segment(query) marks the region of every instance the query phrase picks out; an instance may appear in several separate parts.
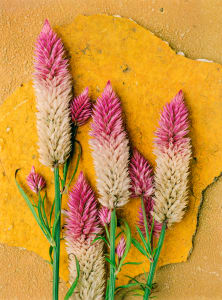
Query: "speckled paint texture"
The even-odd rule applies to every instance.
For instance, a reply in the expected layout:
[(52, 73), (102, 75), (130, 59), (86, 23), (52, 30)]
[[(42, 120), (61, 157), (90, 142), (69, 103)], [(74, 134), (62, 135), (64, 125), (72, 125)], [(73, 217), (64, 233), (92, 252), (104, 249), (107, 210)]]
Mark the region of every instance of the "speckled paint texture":
[[(148, 31), (129, 20), (115, 17), (99, 16), (86, 17), (78, 16), (71, 25), (55, 28), (61, 37), (70, 56), (71, 68), (74, 84), (74, 91), (75, 95), (79, 94), (86, 86), (90, 86), (90, 96), (94, 101), (100, 94), (109, 78), (122, 103), (126, 125), (132, 145), (137, 147), (140, 152), (155, 166), (155, 158), (153, 154), (153, 144), (154, 132), (157, 127), (160, 111), (165, 103), (171, 100), (180, 89), (184, 91), (186, 103), (190, 112), (192, 145), (194, 158), (191, 164), (191, 193), (189, 201), (189, 207), (183, 221), (175, 226), (167, 232), (165, 244), (160, 259), (160, 265), (185, 261), (192, 249), (192, 240), (196, 230), (198, 210), (202, 199), (202, 192), (222, 170), (222, 139), (220, 138), (222, 123), (221, 87), (222, 68), (219, 64), (193, 61), (181, 56), (176, 55), (167, 45)], [(18, 178), (28, 192), (28, 188), (25, 184), (25, 178), (34, 164), (37, 171), (46, 177), (49, 199), (53, 199), (53, 172), (48, 168), (43, 166), (38, 162), (35, 108), (35, 99), (31, 81), (18, 88), (4, 103), (0, 108), (0, 180), (1, 184), (0, 241), (10, 245), (23, 247), (35, 252), (48, 260), (48, 244), (37, 225), (28, 208), (16, 188), (14, 180), (14, 173), (17, 168), (21, 168)], [(95, 175), (88, 140), (89, 123), (80, 128), (78, 135), (83, 147), (83, 156), (80, 166), (95, 189)], [(127, 219), (135, 236), (135, 225), (138, 215), (139, 199), (132, 199), (127, 206), (119, 210), (118, 214)], [(117, 284), (127, 281), (125, 274), (132, 276), (142, 273), (144, 268), (148, 269), (147, 265), (143, 264), (138, 266), (123, 269)], [(61, 277), (68, 280), (67, 259), (64, 244), (62, 240), (61, 265)], [(134, 247), (127, 260), (142, 261), (145, 260)], [(67, 208), (66, 197), (63, 197), (63, 208)]]

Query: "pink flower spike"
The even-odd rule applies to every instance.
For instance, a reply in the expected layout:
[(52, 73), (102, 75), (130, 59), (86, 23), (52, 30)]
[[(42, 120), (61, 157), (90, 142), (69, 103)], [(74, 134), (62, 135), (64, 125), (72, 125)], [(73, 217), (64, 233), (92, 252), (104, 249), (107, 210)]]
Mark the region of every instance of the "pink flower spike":
[(116, 248), (116, 253), (118, 257), (119, 261), (121, 259), (125, 251), (126, 246), (126, 242), (124, 237), (122, 236)]
[(129, 172), (131, 180), (131, 189), (132, 197), (140, 197), (143, 195), (144, 197), (148, 197), (152, 195), (154, 191), (153, 175), (153, 171), (151, 166), (147, 160), (140, 153), (137, 149), (133, 149), (133, 154), (130, 161)]
[(161, 223), (165, 222), (168, 228), (172, 226), (174, 222), (180, 222), (184, 215), (188, 200), (189, 192), (188, 187), (190, 167), (189, 165), (192, 153), (190, 139), (187, 135), (189, 131), (188, 109), (185, 105), (182, 91), (179, 92), (173, 99), (173, 100), (164, 107), (159, 122), (159, 127), (156, 132), (155, 147), (154, 152), (156, 156), (155, 183), (155, 187), (153, 215), (158, 222)]
[(94, 239), (96, 234), (102, 230), (99, 226), (99, 221), (97, 217), (98, 214), (97, 205), (94, 192), (87, 181), (82, 172), (81, 172), (75, 185), (71, 192), (69, 194), (69, 199), (68, 206), (69, 208), (67, 222), (67, 237), (73, 240), (79, 239), (83, 242), (84, 241), (90, 241)]
[(189, 125), (188, 118), (188, 110), (184, 102), (184, 98), (182, 90), (180, 90), (173, 99), (170, 103), (166, 104), (163, 109), (159, 123), (159, 127), (156, 132), (156, 137), (155, 142), (157, 146), (161, 148), (178, 147), (186, 143), (190, 140), (186, 136), (189, 131), (188, 129)]
[(110, 81), (109, 80), (101, 96), (98, 98), (93, 111), (93, 122), (90, 124), (92, 129), (90, 133), (92, 137), (89, 143), (93, 151), (92, 152), (97, 180), (97, 186), (99, 194), (99, 202), (110, 209), (124, 206), (129, 200), (130, 194), (129, 190), (130, 186), (130, 181), (128, 169), (129, 155), (129, 142), (123, 125), (122, 112), (120, 101), (112, 88)]
[(111, 220), (111, 210), (106, 207), (101, 207), (99, 211), (99, 218), (102, 225), (103, 226), (105, 227), (105, 225), (109, 225)]
[(81, 94), (72, 100), (70, 106), (71, 112), (71, 116), (72, 120), (75, 125), (80, 126), (84, 125), (88, 120), (90, 117), (92, 113), (92, 107), (90, 99), (88, 93), (88, 88), (86, 88)]
[(35, 172), (35, 170), (34, 166), (33, 166), (30, 173), (27, 177), (27, 179), (26, 177), (27, 183), (31, 190), (35, 193), (37, 193), (43, 189), (46, 185), (45, 179), (39, 174)]
[(62, 41), (50, 26), (48, 21), (46, 20), (37, 40), (35, 50), (34, 71), (33, 86), (35, 91), (37, 112), (37, 122), (39, 159), (42, 164), (53, 168), (57, 166), (65, 163), (69, 156), (71, 151), (71, 127), (70, 106), (70, 102), (72, 95), (72, 83), (71, 76), (68, 65), (68, 61), (65, 57), (65, 50)]
[(46, 86), (53, 86), (58, 87), (61, 83), (66, 84), (67, 80), (70, 81), (70, 75), (68, 71), (68, 60), (64, 59), (65, 53), (64, 47), (61, 40), (57, 35), (52, 29), (50, 25), (48, 20), (45, 20), (43, 27), (36, 43), (34, 67), (35, 69), (34, 77), (36, 81), (38, 80)]

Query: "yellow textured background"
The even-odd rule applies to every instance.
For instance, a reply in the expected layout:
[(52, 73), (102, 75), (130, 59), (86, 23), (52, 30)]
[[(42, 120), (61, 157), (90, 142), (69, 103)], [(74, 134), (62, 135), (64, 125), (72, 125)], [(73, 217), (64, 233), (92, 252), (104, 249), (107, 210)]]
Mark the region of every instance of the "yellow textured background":
[[(196, 228), (197, 215), (202, 192), (221, 171), (221, 154), (222, 144), (220, 138), (222, 116), (220, 99), (221, 95), (221, 65), (192, 61), (177, 55), (163, 42), (146, 30), (129, 20), (103, 16), (81, 17), (76, 18), (73, 24), (56, 28), (70, 54), (75, 93), (76, 95), (86, 86), (90, 86), (90, 94), (93, 100), (102, 92), (107, 80), (110, 79), (122, 102), (127, 128), (132, 144), (138, 148), (154, 166), (154, 158), (152, 151), (153, 133), (156, 128), (161, 107), (174, 96), (179, 89), (183, 89), (191, 118), (191, 131), (194, 159), (192, 163), (192, 188), (188, 211), (183, 221), (168, 232), (165, 244), (160, 261), (161, 265), (186, 260), (192, 245), (192, 238)], [(15, 169), (21, 167), (20, 182), (24, 181), (25, 176), (29, 173), (32, 165), (46, 177), (48, 185), (52, 190), (52, 172), (39, 164), (36, 145), (37, 139), (35, 124), (35, 102), (31, 82), (16, 90), (12, 96), (8, 98), (0, 108), (0, 140), (1, 170), (0, 174), (1, 186), (1, 212), (0, 225), (2, 229), (0, 235), (0, 241), (16, 246), (21, 246), (34, 251), (47, 259), (47, 249), (48, 245), (37, 226), (23, 199), (19, 195), (14, 183), (13, 177)], [(79, 139), (83, 146), (84, 151), (81, 166), (91, 183), (95, 184), (94, 172), (88, 142), (88, 136), (89, 124), (79, 132)], [(132, 228), (136, 220), (138, 201), (132, 200), (128, 206), (118, 212), (127, 218)], [(125, 267), (123, 274), (136, 275), (143, 272), (143, 265), (128, 269)], [(63, 278), (67, 280), (66, 257), (63, 250), (61, 274)], [(128, 260), (144, 260), (133, 247)], [(125, 280), (123, 276), (121, 281)]]

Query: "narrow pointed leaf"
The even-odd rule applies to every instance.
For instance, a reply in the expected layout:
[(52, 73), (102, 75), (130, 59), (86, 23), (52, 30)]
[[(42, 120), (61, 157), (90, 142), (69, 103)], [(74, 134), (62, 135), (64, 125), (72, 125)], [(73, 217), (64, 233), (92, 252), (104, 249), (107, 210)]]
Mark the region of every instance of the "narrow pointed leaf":
[(145, 247), (146, 251), (150, 257), (151, 255), (152, 254), (150, 250), (151, 250), (150, 240), (147, 242), (139, 227), (137, 225), (136, 228), (143, 243)]
[(140, 244), (137, 240), (133, 238), (132, 241), (133, 245), (145, 256), (149, 259), (149, 257), (146, 251)]
[(75, 140), (75, 141), (79, 146), (79, 151), (76, 164), (74, 171), (69, 182), (67, 186), (67, 190), (68, 189), (74, 178), (78, 169), (79, 164), (81, 156), (82, 156), (82, 149), (81, 145), (79, 141)]
[(76, 287), (77, 286), (80, 274), (80, 266), (76, 256), (75, 255), (76, 266), (77, 274), (76, 278), (72, 284), (65, 297), (64, 300), (68, 300), (72, 295), (73, 294)]
[(126, 263), (125, 263), (121, 266), (128, 265), (139, 265), (143, 263), (141, 262), (128, 262)]
[(100, 236), (97, 237), (90, 243), (93, 244), (97, 241), (99, 240), (103, 240), (109, 247), (109, 244), (107, 240), (104, 238), (106, 237)]
[(108, 263), (109, 261), (109, 264), (113, 266), (115, 269), (116, 267), (116, 265), (107, 257), (105, 257), (105, 259)]
[(17, 180), (16, 181), (16, 176), (19, 170), (18, 168), (15, 173), (15, 181), (19, 191), (22, 196), (26, 202), (34, 217), (37, 223), (41, 229), (43, 233), (47, 239), (50, 243), (52, 245), (54, 245), (54, 242), (50, 234), (50, 236), (45, 232), (44, 227), (43, 227), (39, 218), (37, 215), (37, 214), (34, 207), (33, 206), (27, 195), (19, 184)]

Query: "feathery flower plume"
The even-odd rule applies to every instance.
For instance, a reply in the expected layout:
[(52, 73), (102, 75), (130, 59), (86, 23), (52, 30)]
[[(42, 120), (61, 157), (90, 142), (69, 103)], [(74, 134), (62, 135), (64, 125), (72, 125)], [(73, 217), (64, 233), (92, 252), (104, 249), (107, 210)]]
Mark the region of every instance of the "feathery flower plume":
[(116, 253), (118, 257), (119, 261), (121, 259), (125, 251), (126, 246), (126, 242), (124, 237), (122, 236), (118, 244), (117, 245), (116, 249)]
[(99, 225), (97, 205), (94, 193), (84, 176), (82, 172), (81, 172), (74, 188), (69, 195), (69, 210), (67, 214), (66, 237), (67, 251), (69, 258), (70, 284), (74, 281), (77, 273), (76, 269), (75, 254), (80, 264), (80, 276), (77, 287), (75, 291), (75, 299), (84, 300), (92, 300), (96, 299), (101, 300), (103, 299), (105, 284), (105, 262), (103, 252), (103, 243), (101, 240), (91, 245), (91, 243), (95, 237), (95, 235), (101, 232)]
[(101, 225), (105, 227), (105, 225), (109, 225), (111, 220), (111, 210), (106, 207), (101, 207), (99, 211), (99, 215), (100, 223), (103, 224)]
[[(154, 183), (153, 170), (150, 164), (138, 150), (134, 149), (130, 162), (129, 171), (130, 176), (131, 180), (131, 193), (132, 193), (131, 197), (141, 197), (143, 198), (147, 221), (148, 226), (150, 231), (152, 226), (153, 220), (152, 211), (153, 213), (153, 203)], [(144, 218), (143, 213), (141, 205), (139, 211), (139, 216), (138, 225), (142, 233), (145, 235), (145, 231)], [(161, 224), (155, 221), (154, 220), (153, 234), (158, 235), (161, 229)]]
[(68, 62), (65, 58), (65, 51), (61, 40), (52, 30), (48, 21), (46, 20), (36, 43), (34, 68), (35, 70), (33, 79), (37, 105), (37, 126), (39, 141), (39, 148), (40, 162), (44, 165), (52, 167), (62, 164), (67, 160), (71, 149), (71, 140), (70, 111), (69, 104), (71, 97), (72, 84), (71, 83), (71, 76), (68, 69)]
[(26, 179), (27, 183), (31, 190), (35, 193), (37, 193), (43, 189), (46, 185), (45, 179), (40, 174), (36, 173), (35, 168), (34, 166), (33, 166), (30, 173), (27, 177)]
[(92, 111), (92, 107), (90, 99), (88, 93), (88, 88), (86, 88), (81, 94), (72, 100), (70, 105), (71, 113), (71, 117), (74, 124), (78, 126), (82, 126), (83, 125), (87, 122), (91, 115)]
[(175, 222), (180, 222), (183, 216), (187, 204), (188, 192), (188, 186), (189, 164), (191, 157), (191, 149), (190, 138), (186, 137), (187, 133), (189, 132), (188, 111), (185, 105), (182, 91), (178, 91), (180, 92), (175, 96), (173, 100), (164, 107), (159, 123), (159, 127), (156, 132), (155, 147), (156, 161), (157, 165), (155, 173), (155, 186), (154, 209), (154, 215), (156, 220), (161, 223), (166, 222), (168, 228)]
[(130, 187), (130, 180), (128, 172), (129, 152), (129, 144), (123, 124), (121, 107), (120, 102), (113, 90), (109, 80), (100, 98), (99, 97), (94, 107), (93, 114), (93, 121), (91, 125), (92, 130), (89, 134), (93, 137), (90, 141), (96, 174), (97, 176), (97, 187), (100, 195), (99, 202), (110, 209), (123, 206), (128, 202), (130, 195), (129, 189)]

